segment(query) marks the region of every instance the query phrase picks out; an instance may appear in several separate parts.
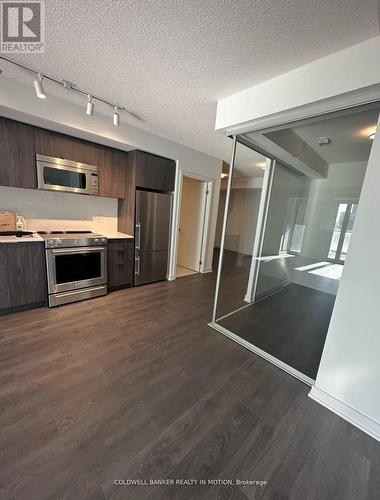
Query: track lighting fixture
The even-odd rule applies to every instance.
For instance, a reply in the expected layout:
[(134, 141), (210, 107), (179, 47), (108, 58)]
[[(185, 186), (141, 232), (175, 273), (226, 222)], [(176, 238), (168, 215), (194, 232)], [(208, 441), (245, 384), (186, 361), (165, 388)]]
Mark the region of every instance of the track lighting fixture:
[(88, 100), (86, 110), (86, 114), (90, 116), (92, 116), (94, 111), (94, 103), (92, 101), (92, 96), (90, 95), (88, 95)]
[(46, 99), (46, 95), (44, 91), (42, 80), (43, 80), (43, 76), (39, 73), (37, 74), (37, 78), (34, 82), (35, 89), (36, 91), (37, 97), (41, 99)]
[(119, 126), (120, 118), (118, 111), (119, 110), (118, 106), (116, 106), (114, 107), (113, 120), (113, 125), (115, 126)]
[[(123, 106), (116, 105), (108, 100), (93, 94), (83, 89), (77, 87), (75, 83), (65, 79), (60, 79), (41, 73), (36, 69), (26, 65), (0, 54), (0, 60), (14, 65), (35, 75), (34, 85), (37, 96), (41, 99), (46, 99), (46, 95), (43, 86), (43, 80), (46, 80), (50, 82), (64, 87), (65, 89), (87, 96), (86, 113), (87, 115), (92, 116), (94, 112), (94, 101), (100, 102), (108, 106), (113, 108), (113, 126), (119, 126), (120, 122), (120, 111), (124, 111), (129, 113), (134, 117), (140, 119), (137, 115), (129, 111)], [(0, 68), (0, 75), (3, 71)]]

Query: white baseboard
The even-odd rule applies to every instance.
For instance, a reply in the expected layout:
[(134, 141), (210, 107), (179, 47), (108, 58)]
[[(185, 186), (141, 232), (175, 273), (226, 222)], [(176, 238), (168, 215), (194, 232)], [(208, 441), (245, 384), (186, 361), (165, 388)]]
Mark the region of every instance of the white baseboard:
[(208, 273), (212, 272), (212, 267), (208, 267), (206, 268), (201, 272), (204, 273)]
[(254, 302), (251, 300), (251, 296), (248, 294), (246, 294), (244, 298), (244, 301), (249, 304)]
[(380, 423), (375, 420), (327, 393), (314, 385), (308, 395), (314, 400), (338, 415), (350, 423), (377, 440), (380, 441)]

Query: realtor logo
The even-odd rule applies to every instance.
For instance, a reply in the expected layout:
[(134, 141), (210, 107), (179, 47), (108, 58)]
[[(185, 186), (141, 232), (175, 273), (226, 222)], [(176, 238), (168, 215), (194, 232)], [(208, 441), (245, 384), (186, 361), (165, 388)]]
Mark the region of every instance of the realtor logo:
[(39, 1), (26, 0), (13, 2), (1, 0), (1, 41), (0, 52), (13, 53), (43, 53), (45, 48), (44, 39), (44, 20), (45, 2), (41, 0)]

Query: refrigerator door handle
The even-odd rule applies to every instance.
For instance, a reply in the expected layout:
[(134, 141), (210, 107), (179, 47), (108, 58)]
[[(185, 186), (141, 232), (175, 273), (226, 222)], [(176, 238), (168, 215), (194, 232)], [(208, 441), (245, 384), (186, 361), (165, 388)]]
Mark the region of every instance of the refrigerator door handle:
[(141, 244), (141, 222), (137, 223), (135, 227), (136, 227), (136, 241), (135, 248), (136, 250), (140, 250)]
[(135, 259), (135, 275), (139, 276), (140, 274), (140, 256), (137, 256)]

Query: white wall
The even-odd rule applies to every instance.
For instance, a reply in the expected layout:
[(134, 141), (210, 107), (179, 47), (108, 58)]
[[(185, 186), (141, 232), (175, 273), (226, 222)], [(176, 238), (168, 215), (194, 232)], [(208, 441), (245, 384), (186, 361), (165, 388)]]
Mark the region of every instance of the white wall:
[[(256, 230), (257, 219), (261, 193), (261, 189), (234, 189), (231, 190), (229, 208), (229, 212), (225, 243), (225, 249), (249, 255), (252, 255), (254, 238)], [(222, 190), (220, 196), (220, 201), (215, 242), (215, 247), (220, 247), (221, 236), (225, 202), (226, 195), (226, 191)]]
[[(215, 129), (228, 129), (250, 123), (263, 123), (265, 117), (302, 107), (320, 100), (331, 99), (335, 96), (352, 92), (366, 87), (370, 90), (373, 85), (379, 86), (380, 80), (380, 64), (377, 64), (380, 51), (380, 37), (378, 36), (366, 41), (308, 64), (231, 96), (218, 101)], [(262, 124), (259, 128), (263, 128)]]
[(127, 124), (132, 118), (126, 114), (121, 114), (121, 125), (115, 128), (112, 124), (112, 114), (106, 116), (96, 113), (91, 118), (85, 114), (85, 98), (82, 107), (50, 95), (46, 100), (37, 99), (34, 88), (1, 76), (0, 81), (0, 111), (1, 115), (53, 130), (114, 147), (123, 150), (139, 149), (177, 160), (176, 187), (176, 193), (174, 201), (174, 211), (170, 271), (170, 278), (175, 277), (175, 272), (178, 226), (179, 205), (178, 194), (178, 182), (181, 171), (203, 175), (213, 180), (214, 184), (214, 191), (211, 195), (211, 207), (210, 226), (208, 234), (206, 261), (205, 269), (211, 270), (214, 238), (217, 215), (222, 161), (187, 147)]
[(380, 268), (377, 264), (377, 258), (380, 253), (380, 232), (378, 226), (378, 215), (380, 211), (380, 201), (379, 197), (380, 187), (380, 137), (377, 133), (371, 153), (364, 182), (350, 247), (329, 329), (315, 386), (310, 393), (312, 397), (354, 423), (380, 440), (380, 401), (379, 392), (380, 370), (380, 318), (379, 295)]
[(49, 191), (30, 190), (0, 186), (0, 210), (9, 210), (14, 211), (25, 218), (28, 230), (36, 231), (57, 230), (88, 230), (105, 234), (113, 234), (117, 232), (117, 200), (115, 199)]

